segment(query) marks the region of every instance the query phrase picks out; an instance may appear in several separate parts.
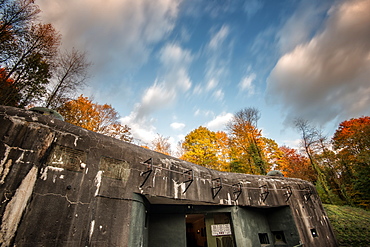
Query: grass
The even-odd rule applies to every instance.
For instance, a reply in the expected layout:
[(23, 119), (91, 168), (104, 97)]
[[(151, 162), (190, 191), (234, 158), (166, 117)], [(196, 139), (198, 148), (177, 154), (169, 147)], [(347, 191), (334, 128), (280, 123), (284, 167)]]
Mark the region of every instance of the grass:
[(360, 208), (353, 207), (347, 206), (343, 206), (324, 204), (324, 207), (329, 218), (335, 234), (339, 243), (339, 246), (344, 247), (361, 247), (370, 246), (370, 212)]

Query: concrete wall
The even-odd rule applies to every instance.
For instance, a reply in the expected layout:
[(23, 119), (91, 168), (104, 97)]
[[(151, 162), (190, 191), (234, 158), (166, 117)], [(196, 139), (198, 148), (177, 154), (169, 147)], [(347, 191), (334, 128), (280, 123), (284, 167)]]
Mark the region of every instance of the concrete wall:
[[(296, 227), (300, 240), (307, 246), (336, 246), (335, 238), (314, 186), (308, 182), (296, 179), (218, 172), (83, 129), (43, 115), (14, 108), (0, 106), (0, 199), (2, 203), (0, 207), (1, 219), (0, 238), (1, 246), (99, 246), (148, 246), (153, 236), (146, 220), (155, 225), (157, 221), (151, 212), (152, 205), (181, 205), (185, 207), (189, 205), (206, 205), (216, 207), (230, 207), (235, 214), (233, 220), (242, 219), (236, 224), (235, 235), (238, 246), (248, 246), (248, 242), (255, 243), (256, 236), (244, 232), (251, 227), (251, 222), (271, 229), (279, 224), (263, 217), (253, 217), (253, 210), (249, 211), (244, 208), (268, 208), (283, 207), (288, 208)], [(215, 178), (222, 178), (222, 187), (216, 197), (212, 192)], [(194, 180), (185, 194), (188, 177), (185, 172), (192, 169)], [(233, 185), (241, 183), (242, 192), (237, 200)], [(152, 172), (148, 172), (148, 158), (153, 161)], [(312, 236), (312, 228), (319, 233), (317, 237)], [(279, 217), (271, 213), (274, 220)], [(177, 234), (178, 226), (173, 233)]]
[(259, 246), (260, 243), (259, 234), (267, 234), (269, 242), (268, 246), (278, 246), (279, 242), (275, 242), (275, 234), (280, 232), (284, 237), (284, 242), (280, 242), (284, 246), (292, 246), (299, 245), (300, 240), (290, 208), (286, 206), (282, 207), (272, 208), (260, 208), (240, 207), (235, 209), (233, 215), (232, 213), (235, 232), (238, 243), (241, 247), (245, 243), (249, 246)]

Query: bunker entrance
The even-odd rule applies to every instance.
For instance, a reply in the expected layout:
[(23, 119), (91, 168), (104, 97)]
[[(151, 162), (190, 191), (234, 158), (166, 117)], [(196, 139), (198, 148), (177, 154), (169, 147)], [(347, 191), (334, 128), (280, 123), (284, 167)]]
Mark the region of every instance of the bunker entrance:
[(143, 218), (146, 217), (145, 230), (147, 233), (144, 238), (145, 244), (142, 246), (159, 247), (225, 247), (248, 246), (262, 246), (289, 247), (299, 245), (300, 239), (291, 210), (289, 206), (270, 208), (242, 207), (214, 205), (164, 204), (156, 204), (152, 203), (147, 207), (148, 211), (143, 211)]
[(175, 246), (194, 247), (236, 247), (231, 216), (231, 212), (223, 212), (227, 208), (215, 207), (184, 205), (153, 205), (152, 203), (148, 219), (148, 246), (155, 247), (171, 247)]

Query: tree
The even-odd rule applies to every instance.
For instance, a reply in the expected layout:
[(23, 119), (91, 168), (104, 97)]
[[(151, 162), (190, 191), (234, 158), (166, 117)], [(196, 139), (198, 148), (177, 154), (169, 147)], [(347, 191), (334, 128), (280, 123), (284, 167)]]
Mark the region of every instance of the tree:
[(116, 138), (124, 141), (131, 142), (132, 140), (130, 129), (127, 125), (121, 125), (119, 122), (119, 116), (115, 109), (108, 105), (107, 104), (101, 105), (94, 103), (86, 97), (80, 96), (75, 100), (71, 100), (67, 102), (58, 109), (61, 115), (64, 116), (66, 122), (73, 124), (92, 131)]
[(16, 42), (27, 30), (32, 22), (35, 21), (40, 11), (38, 7), (33, 0), (2, 0), (0, 3), (0, 63), (2, 63), (14, 55), (14, 51), (17, 47)]
[[(30, 28), (14, 41), (17, 45), (14, 45), (13, 54), (6, 59), (3, 63), (3, 65), (6, 70), (6, 76), (0, 83), (4, 85), (4, 81), (11, 79), (14, 81), (14, 85), (19, 91), (22, 97), (19, 106), (24, 106), (33, 101), (41, 99), (44, 95), (46, 90), (46, 86), (49, 82), (51, 75), (50, 71), (53, 64), (52, 60), (55, 56), (60, 42), (60, 35), (55, 30), (51, 24), (38, 24), (36, 25), (32, 25)], [(14, 100), (15, 95), (11, 94), (11, 92), (3, 91), (2, 94), (7, 95), (1, 104), (7, 105)]]
[(101, 105), (97, 104), (93, 104), (94, 109), (98, 112), (98, 119), (99, 119), (97, 128), (95, 131), (99, 133), (106, 134), (110, 132), (112, 124), (118, 124), (119, 122), (119, 115), (117, 111), (110, 105), (106, 104)]
[(351, 200), (356, 204), (369, 208), (370, 206), (370, 117), (367, 116), (359, 118), (354, 118), (341, 122), (332, 139), (333, 145), (339, 159), (339, 164), (338, 168), (340, 176), (340, 181), (344, 186)]
[(62, 106), (58, 109), (59, 113), (63, 116), (66, 122), (70, 123), (83, 128), (93, 131), (98, 131), (100, 122), (99, 113), (97, 109), (96, 110), (96, 105), (90, 100), (82, 95), (81, 95), (75, 100), (71, 100), (67, 102)]
[(262, 147), (263, 157), (264, 155), (268, 167), (275, 168), (279, 166), (279, 164), (283, 162), (283, 152), (279, 147), (277, 143), (272, 139), (267, 138), (265, 137), (261, 137), (261, 140), (263, 144)]
[(304, 149), (307, 156), (313, 169), (316, 173), (317, 177), (316, 185), (318, 192), (320, 194), (322, 201), (332, 203), (337, 199), (335, 195), (330, 187), (327, 177), (324, 172), (324, 170), (320, 164), (317, 158), (321, 151), (320, 144), (322, 144), (324, 139), (320, 131), (309, 123), (309, 121), (298, 118), (294, 123), (296, 128), (301, 134), (301, 144)]
[(86, 54), (78, 51), (74, 49), (70, 52), (65, 51), (59, 54), (58, 58), (56, 59), (55, 68), (53, 71), (53, 75), (51, 80), (53, 85), (52, 89), (49, 93), (46, 102), (46, 107), (56, 108), (62, 104), (72, 96), (77, 90), (82, 88), (87, 77), (87, 70), (90, 65), (86, 59)]
[(40, 12), (40, 10), (33, 0), (0, 0), (0, 41), (2, 45), (8, 40), (12, 39), (12, 37), (20, 35), (25, 32), (30, 23), (34, 21)]
[(168, 155), (171, 155), (172, 151), (171, 150), (171, 145), (169, 142), (169, 137), (166, 137), (166, 138), (159, 134), (158, 133), (156, 137), (152, 142), (152, 150)]
[[(20, 92), (22, 95), (21, 99), (18, 104), (19, 107), (23, 107), (31, 103), (36, 102), (42, 99), (46, 92), (46, 86), (49, 82), (50, 74), (50, 63), (44, 59), (39, 53), (31, 55), (25, 62), (24, 67), (25, 72), (22, 77), (19, 73), (15, 83), (21, 89)], [(10, 99), (15, 97), (13, 95)]]
[(231, 156), (231, 163), (232, 171), (249, 173), (254, 174), (266, 174), (267, 168), (267, 164), (263, 155), (262, 148), (263, 143), (261, 139), (261, 131), (257, 127), (257, 123), (260, 117), (259, 111), (255, 108), (245, 108), (235, 114), (234, 116), (227, 126), (229, 133)]
[(112, 125), (111, 123), (109, 130), (106, 132), (101, 134), (104, 134), (111, 137), (127, 142), (131, 142), (133, 141), (133, 137), (131, 135), (130, 129), (127, 125), (123, 125), (119, 123), (113, 123)]
[(285, 176), (289, 177), (298, 178), (312, 182), (316, 182), (317, 178), (316, 172), (313, 169), (308, 158), (298, 153), (297, 149), (290, 148), (286, 146), (283, 146), (279, 148), (283, 154), (282, 159), (279, 163), (278, 169), (282, 171)]
[(215, 132), (209, 130), (205, 127), (200, 126), (196, 129), (192, 131), (186, 136), (184, 141), (182, 145), (185, 151), (185, 152), (181, 159), (203, 166), (209, 168), (215, 168), (218, 166), (217, 161), (218, 163), (217, 156), (217, 145), (216, 136)]
[(360, 155), (360, 157), (365, 154), (370, 152), (370, 117), (368, 116), (358, 118), (353, 118), (349, 120), (341, 122), (338, 128), (335, 133), (333, 137), (333, 142), (335, 150), (340, 150), (345, 152), (353, 158), (357, 158), (356, 156)]
[(95, 109), (98, 113), (98, 126), (96, 132), (122, 140), (127, 142), (131, 142), (134, 140), (133, 139), (130, 132), (130, 128), (126, 125), (122, 125), (119, 121), (120, 117), (118, 113), (111, 105), (105, 104), (104, 105), (94, 104)]
[[(61, 53), (57, 56), (61, 37), (51, 24), (44, 24), (36, 22), (40, 10), (33, 0), (0, 0), (0, 68), (4, 70), (0, 79), (0, 104), (22, 107), (35, 103), (39, 104), (44, 101), (46, 107), (58, 108), (62, 104), (73, 97), (75, 92), (79, 89), (83, 87), (89, 65), (85, 58), (85, 54), (74, 50)], [(53, 85), (49, 85), (51, 81)]]

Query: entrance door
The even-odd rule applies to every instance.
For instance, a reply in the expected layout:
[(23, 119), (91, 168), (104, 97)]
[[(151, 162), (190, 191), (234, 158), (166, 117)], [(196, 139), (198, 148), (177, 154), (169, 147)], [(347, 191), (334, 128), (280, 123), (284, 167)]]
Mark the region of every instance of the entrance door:
[(235, 247), (235, 243), (233, 235), (231, 217), (230, 213), (215, 213), (211, 214), (207, 214), (205, 218), (206, 226), (206, 233), (207, 237), (208, 247)]
[(187, 247), (207, 247), (206, 227), (205, 222), (205, 218), (204, 214), (189, 214), (187, 215), (186, 216), (186, 235)]

